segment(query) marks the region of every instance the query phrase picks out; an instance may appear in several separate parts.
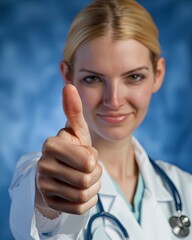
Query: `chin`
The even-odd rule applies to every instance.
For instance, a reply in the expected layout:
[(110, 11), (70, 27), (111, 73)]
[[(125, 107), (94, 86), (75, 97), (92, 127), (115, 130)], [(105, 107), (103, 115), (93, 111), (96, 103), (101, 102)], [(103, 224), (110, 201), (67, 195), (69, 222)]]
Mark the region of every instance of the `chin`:
[(115, 142), (129, 139), (132, 134), (132, 131), (122, 130), (122, 129), (117, 131), (117, 129), (115, 132), (113, 128), (113, 130), (103, 131), (100, 132), (99, 137), (103, 139), (111, 142)]

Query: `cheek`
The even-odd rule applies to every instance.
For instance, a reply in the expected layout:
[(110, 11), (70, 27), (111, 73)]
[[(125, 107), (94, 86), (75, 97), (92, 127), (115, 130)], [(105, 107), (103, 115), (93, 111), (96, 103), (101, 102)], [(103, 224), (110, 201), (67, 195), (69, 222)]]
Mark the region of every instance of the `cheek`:
[(135, 91), (135, 94), (133, 96), (134, 102), (138, 109), (145, 111), (146, 111), (149, 105), (152, 93), (151, 94), (151, 89), (147, 87), (145, 88), (143, 88), (138, 91)]

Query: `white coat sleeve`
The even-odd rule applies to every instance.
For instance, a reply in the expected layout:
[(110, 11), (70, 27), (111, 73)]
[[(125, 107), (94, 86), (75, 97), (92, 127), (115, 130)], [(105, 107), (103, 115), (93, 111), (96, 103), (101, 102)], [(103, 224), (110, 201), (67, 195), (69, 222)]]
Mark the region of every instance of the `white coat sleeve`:
[(58, 218), (51, 220), (44, 217), (36, 210), (34, 205), (35, 193), (35, 176), (36, 166), (39, 159), (42, 153), (32, 153), (24, 156), (19, 160), (16, 166), (14, 175), (9, 190), (11, 200), (10, 217), (10, 227), (13, 234), (16, 240), (26, 240), (33, 239), (37, 240), (42, 239), (57, 240), (78, 239), (82, 232), (86, 224), (89, 217), (90, 212), (89, 211), (84, 214), (79, 216), (65, 213), (62, 213)]

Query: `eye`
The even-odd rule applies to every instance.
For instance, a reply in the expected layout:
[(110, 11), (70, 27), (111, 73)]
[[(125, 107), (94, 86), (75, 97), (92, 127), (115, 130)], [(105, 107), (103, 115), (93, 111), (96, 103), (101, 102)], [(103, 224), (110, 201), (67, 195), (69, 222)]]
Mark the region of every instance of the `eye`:
[(87, 76), (83, 78), (82, 81), (83, 82), (87, 84), (94, 84), (102, 82), (102, 79), (97, 76)]
[(128, 76), (128, 80), (132, 82), (132, 83), (136, 83), (139, 82), (144, 79), (144, 75), (143, 74), (139, 74), (136, 73), (132, 74)]

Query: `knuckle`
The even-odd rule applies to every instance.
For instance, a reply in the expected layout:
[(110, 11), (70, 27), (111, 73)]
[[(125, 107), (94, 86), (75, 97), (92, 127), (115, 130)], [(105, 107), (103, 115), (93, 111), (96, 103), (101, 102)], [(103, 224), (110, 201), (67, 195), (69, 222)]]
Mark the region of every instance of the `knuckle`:
[(87, 191), (83, 190), (80, 190), (78, 196), (78, 202), (83, 203), (87, 202), (88, 200), (88, 195)]
[(42, 147), (42, 154), (45, 155), (49, 155), (51, 151), (55, 148), (55, 137), (51, 137), (47, 138), (47, 139), (44, 143)]
[(86, 148), (87, 151), (84, 152), (84, 155), (82, 160), (83, 162), (83, 170), (90, 173), (91, 172), (95, 169), (96, 164), (97, 160), (97, 158), (93, 152), (92, 153), (92, 148), (90, 149), (91, 148)]
[(91, 184), (91, 176), (89, 175), (83, 175), (81, 179), (80, 180), (80, 186), (85, 189), (89, 188)]
[(74, 211), (75, 214), (80, 215), (84, 214), (86, 210), (83, 205), (77, 205)]
[(81, 215), (83, 214), (88, 210), (97, 204), (98, 198), (98, 197), (96, 194), (94, 197), (89, 200), (89, 202), (85, 203), (76, 204), (70, 212), (74, 214)]
[(86, 155), (84, 156), (83, 157), (82, 161), (83, 165), (82, 163), (83, 167), (83, 171), (87, 172), (91, 172), (92, 168), (91, 170), (91, 163), (89, 162), (91, 162), (88, 156)]

